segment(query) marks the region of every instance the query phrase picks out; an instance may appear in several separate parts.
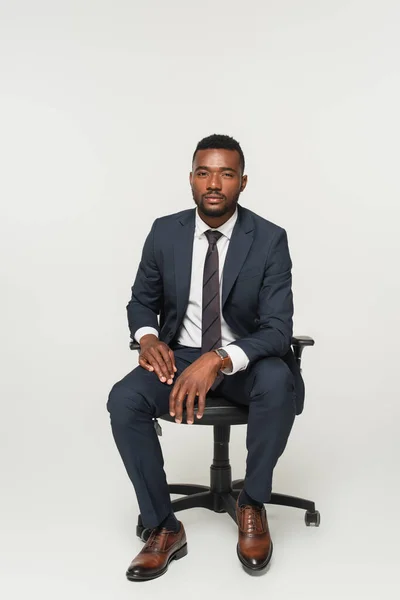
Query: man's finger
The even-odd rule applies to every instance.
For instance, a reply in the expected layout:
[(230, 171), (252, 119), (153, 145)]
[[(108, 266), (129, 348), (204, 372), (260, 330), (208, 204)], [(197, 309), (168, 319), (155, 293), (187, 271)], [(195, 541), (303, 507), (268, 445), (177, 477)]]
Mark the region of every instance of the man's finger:
[(199, 419), (203, 417), (205, 407), (206, 403), (206, 393), (204, 392), (200, 392), (199, 394), (198, 405), (197, 418)]
[[(148, 360), (152, 365), (159, 378), (163, 383), (167, 378), (163, 373), (162, 364), (163, 364), (163, 360), (160, 354), (154, 348), (150, 348), (148, 352)], [(164, 377), (164, 381), (163, 380)]]
[(187, 395), (186, 404), (186, 418), (187, 424), (193, 424), (194, 416), (194, 400), (196, 396), (196, 388), (192, 388), (188, 393)]
[(152, 366), (144, 357), (140, 356), (139, 357), (139, 365), (149, 371), (154, 371), (154, 369)]
[(164, 346), (165, 345), (161, 345), (158, 347), (153, 347), (152, 350), (157, 359), (162, 373), (162, 377), (165, 377), (166, 380), (170, 379), (170, 372), (167, 365), (165, 361), (165, 356), (166, 354), (169, 358), (167, 351)]
[(178, 391), (179, 385), (175, 384), (175, 385), (172, 390), (169, 397), (169, 412), (171, 416), (175, 416), (175, 399)]
[[(167, 381), (173, 381), (174, 374), (173, 366), (171, 360), (169, 351), (167, 347), (160, 347), (159, 350), (162, 356), (162, 358), (164, 362), (166, 373)], [(163, 370), (164, 374), (165, 376), (165, 370), (164, 372)]]
[(183, 405), (187, 393), (184, 387), (182, 386), (181, 386), (175, 398), (175, 422), (180, 423), (182, 422)]
[(174, 373), (175, 372), (177, 371), (177, 367), (176, 366), (174, 352), (170, 349), (169, 348), (169, 353), (170, 355), (173, 368)]

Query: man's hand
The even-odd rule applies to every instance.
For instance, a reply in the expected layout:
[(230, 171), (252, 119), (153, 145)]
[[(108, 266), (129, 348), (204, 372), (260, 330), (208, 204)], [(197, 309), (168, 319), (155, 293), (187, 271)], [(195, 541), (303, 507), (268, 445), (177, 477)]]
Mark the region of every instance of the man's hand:
[(150, 334), (140, 337), (140, 342), (139, 365), (149, 371), (155, 371), (161, 382), (166, 382), (170, 385), (172, 384), (175, 373), (177, 370), (173, 351), (163, 342), (158, 339), (156, 335)]
[(186, 397), (186, 406), (187, 424), (192, 424), (194, 417), (194, 401), (196, 396), (199, 396), (197, 418), (202, 418), (204, 412), (206, 395), (216, 378), (221, 364), (221, 360), (217, 354), (213, 352), (207, 352), (201, 356), (182, 372), (176, 381), (169, 397), (169, 412), (171, 416), (175, 416), (175, 421), (180, 424), (182, 420), (183, 403)]

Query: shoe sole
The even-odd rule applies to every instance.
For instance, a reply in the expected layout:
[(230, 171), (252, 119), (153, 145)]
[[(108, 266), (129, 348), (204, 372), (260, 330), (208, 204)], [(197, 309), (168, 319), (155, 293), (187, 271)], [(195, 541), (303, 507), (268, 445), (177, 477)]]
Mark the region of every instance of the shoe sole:
[(160, 571), (154, 574), (148, 576), (142, 575), (138, 575), (126, 574), (128, 581), (145, 581), (154, 579), (163, 575), (168, 569), (169, 564), (173, 560), (178, 560), (186, 556), (188, 552), (187, 543), (172, 554), (169, 558), (165, 567)]
[(247, 570), (251, 572), (256, 572), (264, 570), (268, 565), (270, 562), (272, 556), (273, 550), (273, 544), (271, 541), (270, 551), (266, 560), (262, 565), (255, 566), (251, 565), (244, 560), (241, 555), (239, 551), (239, 545), (237, 545), (237, 554), (239, 559), (242, 564), (246, 569)]

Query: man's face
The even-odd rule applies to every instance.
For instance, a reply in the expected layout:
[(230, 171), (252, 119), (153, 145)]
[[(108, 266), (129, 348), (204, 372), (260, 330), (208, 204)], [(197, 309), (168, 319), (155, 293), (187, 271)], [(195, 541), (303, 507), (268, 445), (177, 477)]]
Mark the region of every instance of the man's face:
[(207, 149), (197, 151), (193, 165), (193, 170), (190, 174), (190, 183), (194, 200), (198, 207), (200, 213), (208, 217), (214, 217), (231, 216), (235, 211), (239, 196), (246, 186), (248, 176), (242, 176), (240, 164), (240, 157), (238, 152), (234, 150), (216, 149)]

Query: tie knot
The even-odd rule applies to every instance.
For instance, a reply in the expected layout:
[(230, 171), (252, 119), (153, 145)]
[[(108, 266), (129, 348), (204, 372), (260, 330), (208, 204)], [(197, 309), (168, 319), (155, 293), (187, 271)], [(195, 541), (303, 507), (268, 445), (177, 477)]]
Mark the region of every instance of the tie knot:
[(223, 234), (220, 231), (216, 230), (207, 230), (205, 233), (209, 243), (209, 246), (214, 246), (218, 240)]

